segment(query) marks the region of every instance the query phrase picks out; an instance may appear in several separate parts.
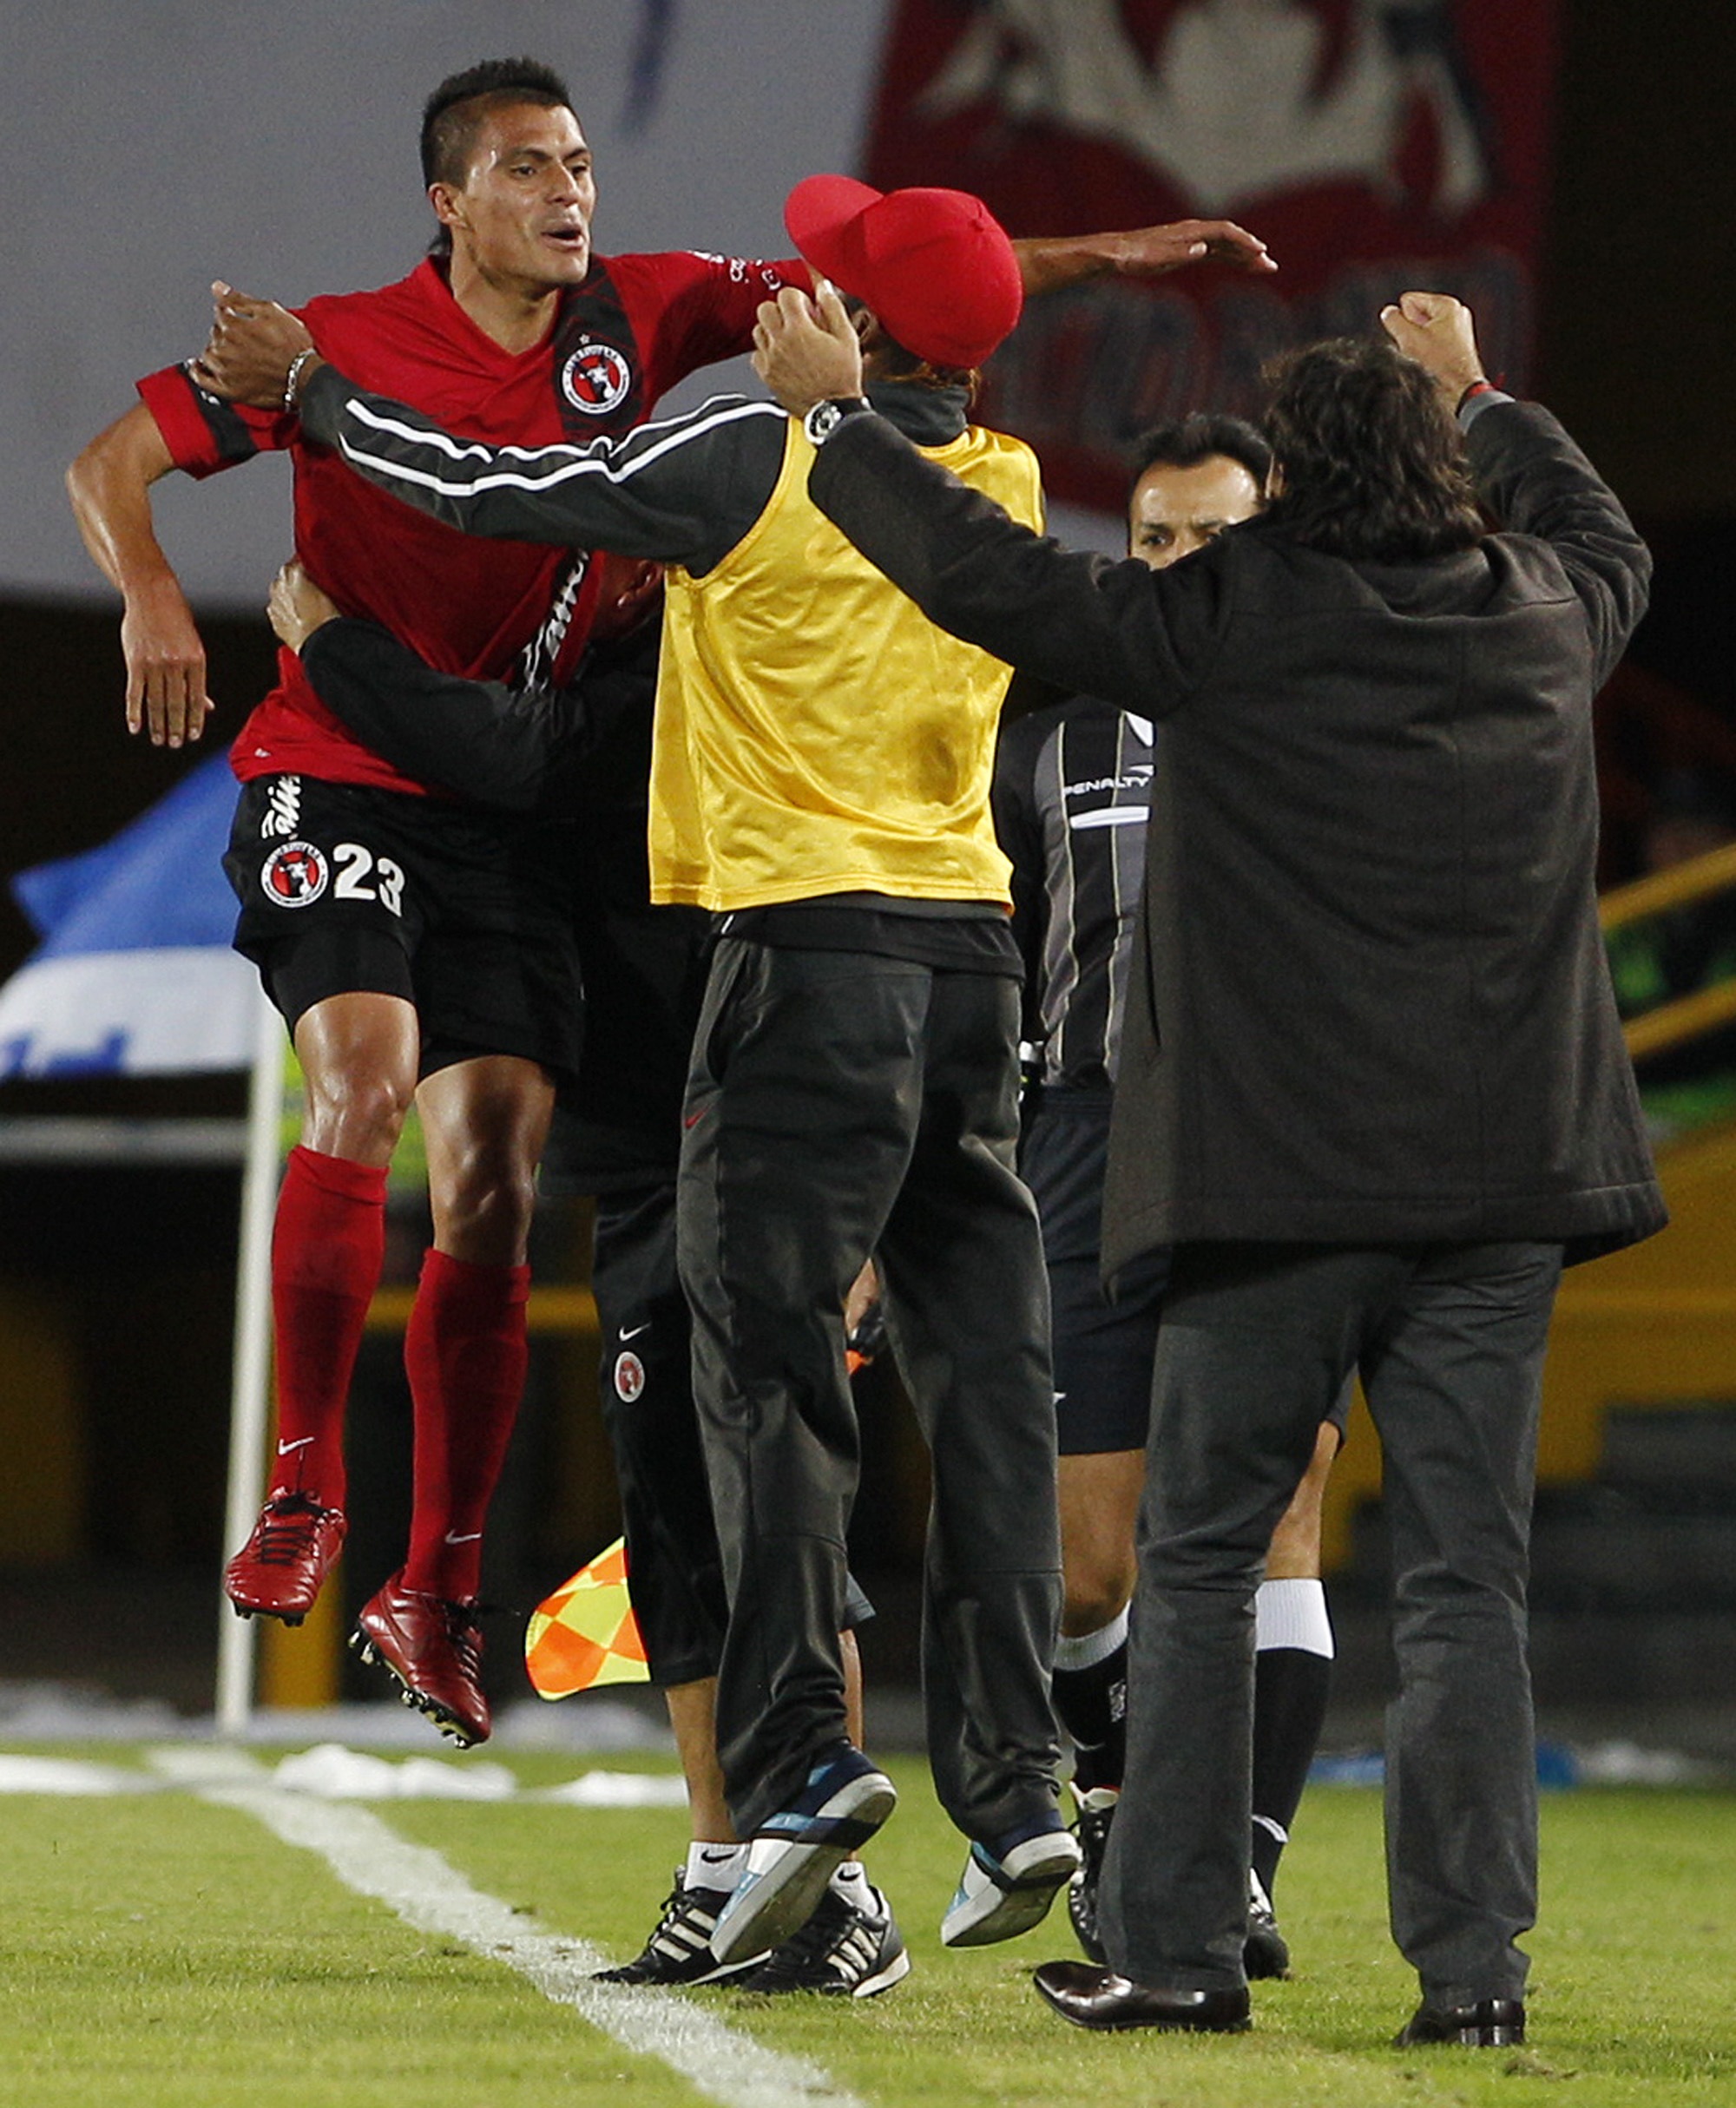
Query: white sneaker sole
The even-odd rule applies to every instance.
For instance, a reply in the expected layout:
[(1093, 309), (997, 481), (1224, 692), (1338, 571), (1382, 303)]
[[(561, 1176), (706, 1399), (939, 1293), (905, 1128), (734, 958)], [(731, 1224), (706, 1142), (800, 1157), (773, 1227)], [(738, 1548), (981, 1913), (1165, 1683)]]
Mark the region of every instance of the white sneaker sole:
[[(967, 1863), (967, 1874), (942, 1921), (941, 1943), (950, 1947), (993, 1944), (1018, 1936), (1041, 1921), (1082, 1863), (1077, 1843), (1069, 1831), (1060, 1831), (1031, 1839), (1014, 1850), (998, 1879), (986, 1873), (973, 1855)], [(972, 1890), (968, 1876), (973, 1869), (983, 1885)]]
[(878, 1973), (852, 1987), (849, 1995), (854, 1999), (862, 1999), (872, 1996), (891, 1988), (909, 1974), (912, 1965), (908, 1950), (901, 1949), (892, 1960)]
[(841, 1840), (812, 1844), (762, 1834), (750, 1842), (746, 1868), (713, 1933), (710, 1949), (718, 1961), (727, 1963), (743, 1954), (773, 1950), (802, 1927), (818, 1906), (833, 1872), (886, 1820), (897, 1804), (897, 1790), (884, 1776), (871, 1771), (848, 1781), (811, 1818), (814, 1822), (850, 1823), (850, 1833)]

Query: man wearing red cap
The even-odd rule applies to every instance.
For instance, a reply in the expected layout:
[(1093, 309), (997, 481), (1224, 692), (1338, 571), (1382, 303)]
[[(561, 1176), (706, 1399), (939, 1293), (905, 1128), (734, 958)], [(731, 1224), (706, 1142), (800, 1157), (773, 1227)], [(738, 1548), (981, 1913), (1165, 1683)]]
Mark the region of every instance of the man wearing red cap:
[[(733, 1609), (718, 1684), (719, 1751), (748, 1868), (712, 1940), (720, 1960), (772, 1945), (800, 1925), (837, 1866), (891, 1810), (892, 1786), (845, 1738), (838, 1645), (846, 1522), (857, 1479), (858, 1432), (845, 1377), (840, 1310), (863, 1260), (878, 1251), (898, 1356), (935, 1455), (924, 1658), (931, 1760), (941, 1799), (973, 1846), (942, 1935), (958, 1946), (1005, 1939), (1037, 1922), (1078, 1857), (1058, 1813), (1048, 1675), (1058, 1599), (1053, 1420), (1040, 1251), (1031, 1204), (1013, 1171), (1019, 958), (1007, 924), (1006, 863), (995, 844), (987, 798), (1004, 667), (936, 633), (824, 525), (805, 493), (818, 432), (766, 404), (727, 398), (616, 442), (508, 450), (454, 441), (402, 406), (360, 393), (314, 356), (299, 367), (303, 424), (363, 475), (439, 519), (484, 535), (592, 543), (670, 564), (653, 776), (653, 894), (722, 917), (687, 1093), (681, 1192), (681, 1275), (695, 1316), (695, 1373)], [(971, 372), (1015, 324), (1022, 299), (1018, 259), (980, 201), (946, 190), (881, 194), (839, 177), (799, 185), (786, 216), (801, 253), (856, 299), (873, 398), (918, 446), (1032, 523), (1040, 511), (1036, 463), (1022, 444), (966, 424)], [(228, 394), (269, 393), (309, 340), (288, 318), (241, 314), (222, 308), (207, 372)]]

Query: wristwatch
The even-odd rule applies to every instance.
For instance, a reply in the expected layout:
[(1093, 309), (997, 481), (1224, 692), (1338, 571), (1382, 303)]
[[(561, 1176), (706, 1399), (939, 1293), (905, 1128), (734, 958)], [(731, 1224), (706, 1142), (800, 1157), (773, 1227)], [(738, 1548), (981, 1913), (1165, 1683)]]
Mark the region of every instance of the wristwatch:
[(803, 422), (805, 432), (812, 443), (818, 449), (847, 417), (867, 410), (870, 407), (865, 397), (858, 397), (825, 399), (814, 404), (805, 416)]

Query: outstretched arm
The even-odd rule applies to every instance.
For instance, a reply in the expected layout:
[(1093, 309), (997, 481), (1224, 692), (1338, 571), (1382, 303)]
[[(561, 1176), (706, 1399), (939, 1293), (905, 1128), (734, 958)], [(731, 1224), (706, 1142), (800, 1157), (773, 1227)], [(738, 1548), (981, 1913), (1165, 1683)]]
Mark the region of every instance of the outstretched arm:
[(148, 728), (152, 744), (174, 747), (200, 738), (213, 705), (206, 690), (206, 654), (184, 593), (155, 532), (149, 488), (176, 464), (149, 409), (138, 403), (93, 439), (71, 464), (65, 482), (82, 537), (99, 568), (124, 597), (122, 641), (127, 672), (124, 718), (131, 733)]
[(1154, 278), (1200, 262), (1220, 261), (1254, 273), (1268, 273), (1279, 268), (1262, 241), (1233, 222), (1220, 220), (1188, 220), (1130, 231), (1055, 238), (1023, 238), (1013, 240), (1027, 298), (1103, 277)]
[(720, 397), (687, 416), (641, 426), (624, 437), (534, 447), (499, 446), (455, 437), (410, 406), (360, 390), (315, 353), (305, 328), (281, 307), (219, 285), (214, 333), (197, 364), (201, 384), (239, 402), (296, 409), (306, 436), (336, 449), (355, 471), (408, 504), (464, 532), (488, 537), (606, 548), (622, 556), (675, 561), (698, 573), (711, 568), (757, 520), (775, 485), (785, 447), (785, 421), (772, 404)]

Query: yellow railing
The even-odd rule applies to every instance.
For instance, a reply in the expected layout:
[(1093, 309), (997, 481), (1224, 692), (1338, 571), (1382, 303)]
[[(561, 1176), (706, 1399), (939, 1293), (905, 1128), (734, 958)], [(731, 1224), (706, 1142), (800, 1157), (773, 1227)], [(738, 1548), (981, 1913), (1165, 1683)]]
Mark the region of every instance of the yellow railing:
[[(527, 1326), (532, 1334), (562, 1334), (580, 1336), (595, 1332), (597, 1321), (595, 1300), (589, 1286), (532, 1286), (527, 1301)], [(413, 1284), (382, 1287), (375, 1293), (365, 1322), (369, 1331), (403, 1331), (407, 1325), (417, 1291)]]
[(1600, 923), (1606, 935), (1634, 922), (1697, 900), (1736, 884), (1736, 843), (1651, 876), (1608, 890), (1599, 901)]
[[(1600, 901), (1600, 921), (1605, 935), (1736, 886), (1736, 844), (1607, 892)], [(1627, 1022), (1624, 1037), (1630, 1057), (1636, 1061), (1687, 1041), (1736, 1019), (1736, 980), (1707, 987), (1660, 1006)]]

